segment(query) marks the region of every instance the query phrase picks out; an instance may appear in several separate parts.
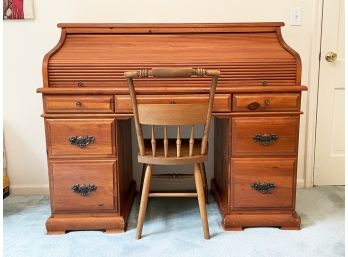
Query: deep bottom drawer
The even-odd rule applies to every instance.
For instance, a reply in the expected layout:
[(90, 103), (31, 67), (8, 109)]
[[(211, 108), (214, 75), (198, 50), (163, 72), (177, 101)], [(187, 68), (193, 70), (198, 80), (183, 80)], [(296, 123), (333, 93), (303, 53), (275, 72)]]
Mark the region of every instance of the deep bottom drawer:
[(294, 189), (296, 166), (296, 158), (233, 158), (231, 161), (231, 177), (232, 181), (231, 190), (231, 208), (293, 208), (294, 193)]
[[(103, 210), (116, 210), (115, 195), (117, 191), (115, 182), (116, 178), (116, 161), (52, 161), (50, 164), (51, 201), (52, 202), (52, 211), (76, 211), (91, 212)], [(89, 191), (85, 186), (87, 186), (90, 185)]]

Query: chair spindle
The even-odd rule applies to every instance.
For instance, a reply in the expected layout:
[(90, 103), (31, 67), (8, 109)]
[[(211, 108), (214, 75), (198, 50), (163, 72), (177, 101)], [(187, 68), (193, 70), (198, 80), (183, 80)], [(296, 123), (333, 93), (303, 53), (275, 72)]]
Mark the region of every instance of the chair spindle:
[(164, 141), (163, 139), (164, 147), (164, 156), (167, 157), (168, 155), (168, 141), (167, 130), (167, 126), (164, 126)]
[(151, 140), (152, 152), (152, 156), (155, 157), (156, 155), (156, 141), (155, 136), (154, 125), (152, 125), (151, 128)]
[(177, 148), (177, 158), (179, 158), (181, 154), (181, 143), (180, 130), (180, 126), (177, 126), (177, 138), (176, 142)]
[(192, 125), (190, 134), (189, 145), (189, 156), (191, 157), (193, 154), (194, 138), (194, 125)]

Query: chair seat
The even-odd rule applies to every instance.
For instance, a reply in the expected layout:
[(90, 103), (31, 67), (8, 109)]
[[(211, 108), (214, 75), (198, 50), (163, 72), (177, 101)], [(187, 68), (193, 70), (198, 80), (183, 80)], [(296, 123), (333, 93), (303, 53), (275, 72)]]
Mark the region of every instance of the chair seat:
[(189, 156), (189, 139), (181, 139), (181, 147), (180, 158), (177, 158), (177, 152), (176, 139), (168, 139), (168, 155), (166, 158), (164, 155), (164, 148), (163, 139), (156, 140), (156, 156), (152, 156), (152, 150), (151, 139), (144, 139), (145, 149), (145, 156), (138, 155), (138, 161), (141, 163), (153, 164), (166, 165), (181, 165), (188, 164), (199, 163), (203, 162), (207, 160), (207, 154), (201, 155), (201, 139), (195, 139), (193, 147), (193, 152), (192, 156)]

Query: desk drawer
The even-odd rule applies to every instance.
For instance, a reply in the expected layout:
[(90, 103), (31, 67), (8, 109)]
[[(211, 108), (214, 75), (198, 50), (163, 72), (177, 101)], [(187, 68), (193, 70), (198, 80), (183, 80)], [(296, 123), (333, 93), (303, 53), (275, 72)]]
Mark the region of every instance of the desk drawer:
[[(80, 161), (56, 162), (52, 161), (50, 164), (50, 173), (51, 193), (52, 207), (53, 211), (75, 211), (94, 212), (104, 210), (115, 210), (116, 208), (115, 199), (118, 199), (113, 195), (118, 191), (114, 188), (116, 185), (115, 181), (116, 177), (116, 161)], [(87, 188), (88, 184), (91, 187)]]
[(232, 201), (232, 208), (292, 208), (294, 196), (294, 175), (296, 171), (296, 158), (233, 158), (231, 161), (231, 173), (232, 185), (231, 189), (232, 193), (231, 197)]
[[(203, 103), (207, 103), (209, 96), (205, 94), (200, 95), (141, 95), (137, 96), (138, 103), (154, 103), (161, 104), (161, 103), (165, 104), (172, 103), (182, 104)], [(216, 94), (214, 101), (213, 112), (231, 112), (231, 95), (227, 94)], [(132, 109), (130, 96), (126, 95), (119, 95), (115, 97), (115, 109), (117, 113), (132, 113)]]
[(233, 111), (239, 112), (243, 112), (245, 111), (249, 112), (266, 111), (300, 111), (300, 93), (272, 93), (270, 94), (233, 94)]
[(115, 130), (114, 119), (46, 119), (47, 150), (50, 157), (69, 157), (69, 158), (77, 156), (82, 157), (90, 157), (94, 156), (103, 157), (107, 157), (115, 155)]
[(113, 100), (113, 96), (109, 95), (90, 96), (82, 95), (74, 95), (70, 96), (44, 96), (44, 101), (45, 111), (48, 113), (114, 113)]
[(290, 116), (289, 117), (281, 116), (279, 117), (236, 117), (232, 118), (232, 156), (249, 155), (296, 155), (297, 152), (299, 121), (299, 117), (295, 116), (296, 117)]

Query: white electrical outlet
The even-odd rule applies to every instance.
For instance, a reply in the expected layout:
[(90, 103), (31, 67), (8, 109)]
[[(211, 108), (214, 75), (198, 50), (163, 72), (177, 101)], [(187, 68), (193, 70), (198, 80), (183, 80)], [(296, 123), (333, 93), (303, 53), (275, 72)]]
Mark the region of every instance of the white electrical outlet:
[(302, 25), (302, 12), (300, 7), (293, 7), (295, 8), (291, 8), (290, 17), (290, 25), (294, 26), (298, 26)]

